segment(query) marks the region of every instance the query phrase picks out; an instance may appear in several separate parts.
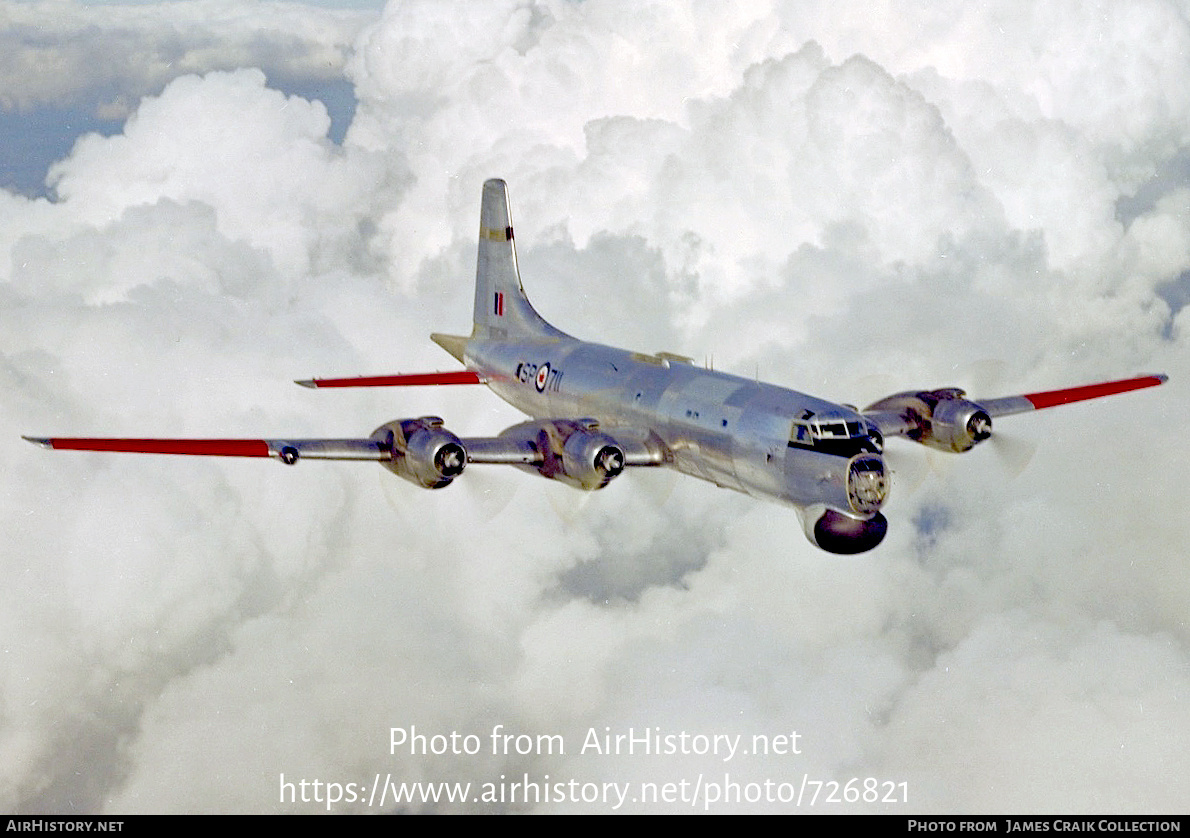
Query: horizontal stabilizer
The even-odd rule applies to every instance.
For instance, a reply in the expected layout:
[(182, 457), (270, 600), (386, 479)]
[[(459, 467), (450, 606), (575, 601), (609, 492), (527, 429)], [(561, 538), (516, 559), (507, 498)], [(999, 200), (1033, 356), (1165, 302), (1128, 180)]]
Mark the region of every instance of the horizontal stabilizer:
[(441, 333), (431, 333), (430, 338), (437, 344), (443, 348), (461, 363), (465, 363), (465, 354), (470, 338), (465, 336), (460, 336)]
[(468, 370), (459, 371), (405, 374), (378, 376), (342, 378), (320, 378), (295, 381), (299, 385), (310, 388), (337, 388), (360, 387), (403, 386), (478, 384), (486, 383), (484, 379), (476, 373)]

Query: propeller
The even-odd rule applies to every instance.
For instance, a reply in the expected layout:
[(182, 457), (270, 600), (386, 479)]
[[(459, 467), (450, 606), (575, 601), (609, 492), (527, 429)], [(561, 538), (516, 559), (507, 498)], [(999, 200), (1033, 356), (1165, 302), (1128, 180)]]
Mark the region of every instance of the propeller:
[(886, 444), (883, 457), (891, 473), (892, 483), (890, 498), (910, 496), (917, 491), (933, 468), (933, 453), (914, 444), (895, 443), (891, 445)]
[[(1037, 442), (1011, 434), (1006, 434), (996, 426), (984, 444), (990, 447), (1004, 471), (1011, 478), (1016, 478), (1025, 471), (1037, 450)], [(1003, 390), (1003, 383), (1008, 376), (1009, 364), (1001, 359), (985, 358), (973, 362), (966, 367), (964, 380), (970, 382), (969, 392), (977, 403), (980, 398), (989, 398)]]
[(1037, 450), (1037, 445), (1035, 441), (1010, 434), (1005, 434), (999, 431), (995, 431), (987, 442), (996, 456), (1002, 467), (1010, 478), (1016, 478), (1026, 470)]

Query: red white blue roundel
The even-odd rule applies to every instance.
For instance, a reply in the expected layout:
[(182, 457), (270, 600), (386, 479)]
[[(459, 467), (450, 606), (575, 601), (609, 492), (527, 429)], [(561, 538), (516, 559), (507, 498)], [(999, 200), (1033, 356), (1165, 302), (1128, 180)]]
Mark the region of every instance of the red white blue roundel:
[(547, 362), (539, 367), (535, 381), (535, 386), (538, 392), (544, 392), (549, 377), (550, 367)]

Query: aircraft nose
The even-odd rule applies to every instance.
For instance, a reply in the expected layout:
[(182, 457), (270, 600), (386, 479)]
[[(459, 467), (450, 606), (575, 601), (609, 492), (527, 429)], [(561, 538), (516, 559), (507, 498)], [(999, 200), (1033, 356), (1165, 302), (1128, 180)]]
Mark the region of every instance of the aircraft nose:
[(887, 497), (888, 482), (882, 457), (872, 455), (863, 455), (853, 459), (849, 466), (847, 484), (849, 505), (857, 513), (867, 515), (877, 512)]

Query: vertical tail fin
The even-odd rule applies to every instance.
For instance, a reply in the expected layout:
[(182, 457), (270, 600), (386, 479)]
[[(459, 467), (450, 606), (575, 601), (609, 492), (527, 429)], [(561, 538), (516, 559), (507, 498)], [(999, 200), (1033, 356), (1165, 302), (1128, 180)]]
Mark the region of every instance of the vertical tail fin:
[(533, 309), (522, 288), (517, 261), (507, 186), (503, 180), (492, 179), (485, 182), (482, 195), (472, 338), (502, 338), (519, 335), (547, 337), (566, 337), (563, 333), (551, 326)]

